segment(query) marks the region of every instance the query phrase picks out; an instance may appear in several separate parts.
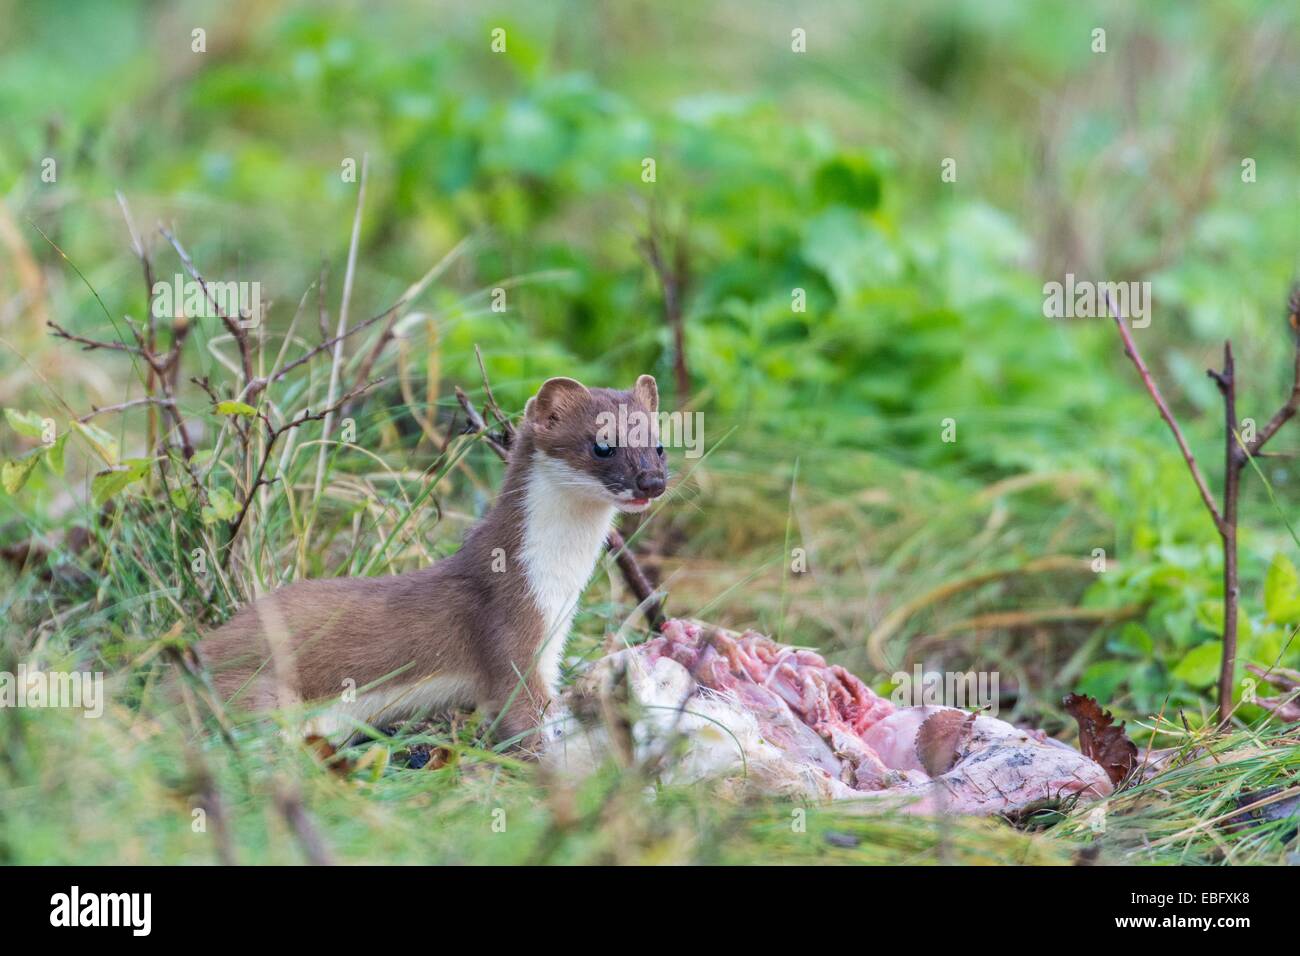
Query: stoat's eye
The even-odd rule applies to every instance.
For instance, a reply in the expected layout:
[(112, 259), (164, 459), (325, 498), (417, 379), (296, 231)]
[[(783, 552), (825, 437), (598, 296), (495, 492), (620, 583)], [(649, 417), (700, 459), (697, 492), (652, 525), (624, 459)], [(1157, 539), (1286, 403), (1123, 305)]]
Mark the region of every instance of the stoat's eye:
[(661, 443), (656, 446), (656, 452), (658, 456), (662, 458), (664, 456), (665, 452), (664, 448)]
[(593, 446), (593, 453), (596, 457), (604, 459), (612, 457), (616, 451), (616, 447), (603, 442), (596, 442)]

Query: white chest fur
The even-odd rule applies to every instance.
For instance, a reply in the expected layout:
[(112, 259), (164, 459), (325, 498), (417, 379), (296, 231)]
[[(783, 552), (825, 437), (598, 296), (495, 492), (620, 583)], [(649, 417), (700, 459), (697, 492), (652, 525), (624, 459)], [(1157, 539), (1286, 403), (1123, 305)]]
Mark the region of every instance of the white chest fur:
[(590, 579), (612, 522), (614, 507), (602, 501), (603, 487), (594, 479), (549, 456), (537, 452), (527, 482), (524, 499), (525, 520), (522, 547), (522, 559), (529, 589), (543, 618), (543, 642), (536, 665), (543, 682), (552, 692), (556, 691), (564, 648), (581, 593)]

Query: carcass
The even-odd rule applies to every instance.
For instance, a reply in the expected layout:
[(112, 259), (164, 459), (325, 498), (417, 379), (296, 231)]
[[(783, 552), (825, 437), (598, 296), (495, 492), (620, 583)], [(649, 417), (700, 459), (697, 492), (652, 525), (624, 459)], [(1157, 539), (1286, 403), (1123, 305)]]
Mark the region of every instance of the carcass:
[(739, 634), (691, 621), (671, 620), (649, 641), (616, 651), (595, 664), (566, 694), (562, 716), (551, 723), (544, 760), (571, 773), (587, 773), (614, 751), (653, 768), (666, 784), (719, 778), (729, 786), (801, 798), (859, 801), (867, 809), (891, 806), (914, 813), (989, 814), (1011, 812), (1053, 798), (1096, 798), (1112, 792), (1112, 781), (1101, 765), (1039, 731), (1020, 729), (998, 719), (944, 706), (902, 707), (880, 697), (855, 676), (812, 651), (783, 645), (753, 631)]

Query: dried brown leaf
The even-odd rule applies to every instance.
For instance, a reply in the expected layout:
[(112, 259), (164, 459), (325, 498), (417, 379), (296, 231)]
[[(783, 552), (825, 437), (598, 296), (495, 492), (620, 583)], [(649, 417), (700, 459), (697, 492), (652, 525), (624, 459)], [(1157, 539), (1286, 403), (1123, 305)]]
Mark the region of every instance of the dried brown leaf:
[(352, 761), (340, 755), (335, 747), (323, 736), (312, 734), (304, 737), (304, 745), (326, 769), (338, 775), (348, 777), (355, 769)]
[(1262, 697), (1255, 700), (1256, 705), (1272, 712), (1282, 723), (1291, 723), (1300, 722), (1300, 700), (1291, 695), (1283, 697)]
[(1113, 784), (1117, 785), (1130, 773), (1137, 763), (1138, 749), (1124, 731), (1124, 722), (1115, 727), (1113, 715), (1102, 708), (1095, 698), (1070, 693), (1063, 701), (1064, 709), (1078, 722), (1080, 738), (1080, 751), (1103, 767)]

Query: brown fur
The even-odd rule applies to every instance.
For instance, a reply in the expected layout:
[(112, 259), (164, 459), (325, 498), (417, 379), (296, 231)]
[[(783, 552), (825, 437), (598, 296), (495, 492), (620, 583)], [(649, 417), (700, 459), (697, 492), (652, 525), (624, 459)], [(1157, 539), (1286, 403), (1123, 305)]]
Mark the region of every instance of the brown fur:
[[(654, 378), (642, 375), (633, 391), (588, 389), (570, 379), (550, 379), (529, 403), (515, 438), (501, 492), (492, 508), (469, 532), (459, 552), (426, 568), (397, 576), (306, 580), (280, 589), (243, 609), (199, 643), (200, 655), (212, 669), (217, 691), (243, 708), (261, 710), (290, 703), (338, 698), (350, 678), (360, 694), (373, 683), (389, 693), (440, 677), (463, 679), (464, 690), (445, 703), (477, 706), (497, 715), (514, 694), (514, 702), (501, 717), (498, 732), (504, 739), (529, 732), (550, 702), (551, 688), (544, 686), (535, 663), (544, 638), (542, 616), (530, 589), (520, 553), (526, 515), (525, 494), (535, 453), (547, 455), (596, 480), (613, 494), (637, 487), (637, 476), (658, 496), (666, 476), (662, 455), (653, 448), (619, 448), (614, 458), (598, 459), (592, 452), (596, 415), (624, 403), (653, 416), (659, 404)], [(397, 719), (419, 708), (398, 703), (385, 709), (384, 718)], [(504, 550), (506, 573), (492, 571), (498, 547)]]

